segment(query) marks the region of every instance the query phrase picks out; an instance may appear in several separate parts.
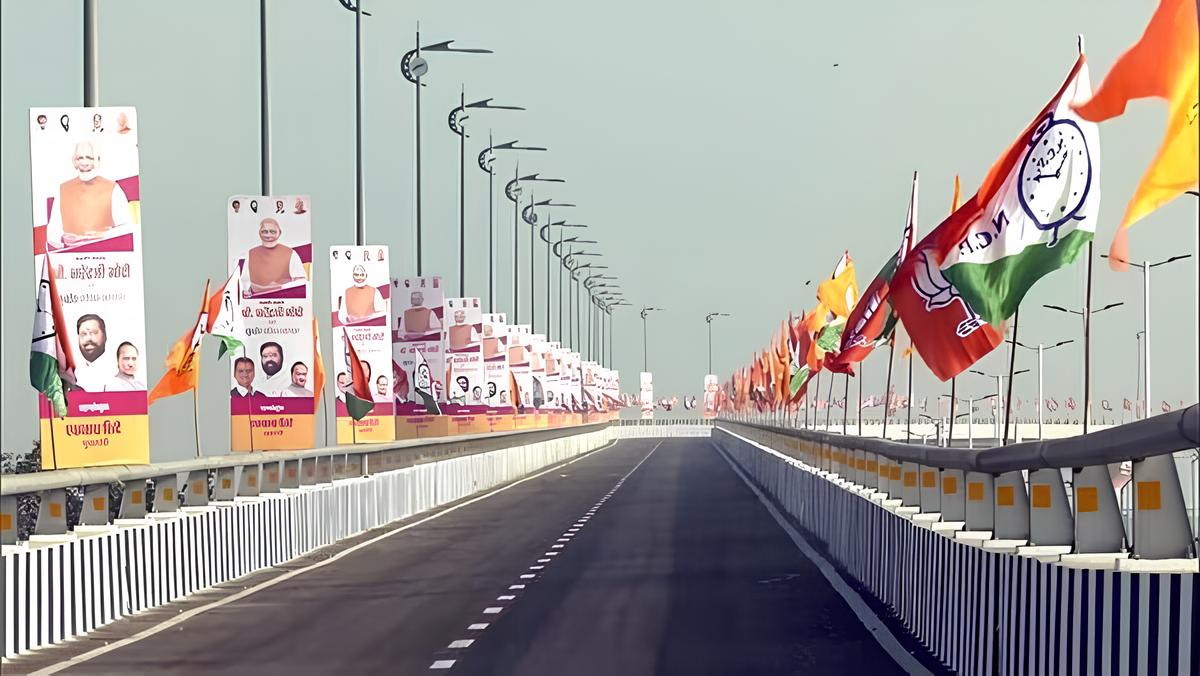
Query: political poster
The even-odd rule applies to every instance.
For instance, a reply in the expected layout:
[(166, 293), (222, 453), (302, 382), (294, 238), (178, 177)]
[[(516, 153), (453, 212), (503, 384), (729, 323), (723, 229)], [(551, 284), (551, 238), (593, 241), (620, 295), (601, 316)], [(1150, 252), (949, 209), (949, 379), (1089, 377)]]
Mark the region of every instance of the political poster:
[(561, 404), (559, 356), (559, 343), (549, 341), (544, 343), (545, 348), (542, 355), (544, 370), (544, 408), (553, 412), (560, 412), (562, 408)]
[(704, 391), (702, 417), (705, 419), (712, 419), (716, 417), (717, 413), (717, 398), (719, 386), (719, 381), (717, 376), (713, 374), (707, 374), (704, 378)]
[(451, 415), (470, 415), (486, 413), (485, 389), (487, 385), (483, 357), (483, 315), (479, 297), (456, 297), (444, 299), (445, 327), (443, 331), (443, 347), (446, 357), (446, 395), (444, 411)]
[[(48, 274), (54, 274), (64, 325), (58, 328), (74, 361), (74, 374), (64, 374), (66, 417), (55, 417), (49, 402), (39, 394), (42, 469), (149, 463), (149, 448), (144, 295), (139, 183), (138, 114), (133, 107), (33, 108), (29, 110), (34, 274), (40, 276), (46, 262)], [(51, 312), (39, 304), (38, 312)]]
[(509, 327), (509, 342), (508, 347), (509, 365), (517, 384), (520, 397), (519, 407), (524, 411), (532, 412), (534, 406), (533, 401), (533, 385), (532, 381), (530, 341), (530, 327), (526, 325), (514, 325)]
[(444, 401), (445, 383), (445, 360), (442, 344), (444, 290), (440, 276), (397, 278), (392, 280), (393, 298), (391, 305), (393, 391), (397, 416), (418, 416), (426, 414), (426, 406), (416, 391), (414, 373), (417, 362), (416, 356), (419, 352), (429, 366), (435, 400)]
[(482, 347), (485, 370), (486, 387), (484, 397), (490, 413), (513, 413), (515, 404), (511, 399), (508, 354), (509, 329), (505, 313), (488, 313), (483, 316), (483, 334)]
[[(395, 405), (393, 397), (392, 336), (389, 330), (392, 285), (389, 270), (390, 261), (388, 246), (355, 246), (344, 245), (330, 247), (329, 259), (331, 323), (335, 346), (340, 345), (340, 358), (334, 368), (337, 395), (335, 401), (337, 440), (339, 444), (384, 442), (395, 440)], [(352, 341), (357, 355), (363, 364), (374, 406), (366, 416), (355, 422), (345, 404), (345, 391), (352, 387), (347, 338)]]
[(227, 201), (229, 273), (239, 275), (241, 293), (240, 306), (245, 334), (241, 351), (230, 356), (231, 449), (235, 451), (293, 450), (312, 448), (314, 443), (315, 407), (309, 379), (314, 363), (311, 271), (312, 257), (311, 230), (311, 201), (307, 195), (262, 196), (237, 194)]
[(652, 373), (648, 372), (640, 372), (640, 395), (641, 415), (642, 419), (652, 419), (655, 407)]

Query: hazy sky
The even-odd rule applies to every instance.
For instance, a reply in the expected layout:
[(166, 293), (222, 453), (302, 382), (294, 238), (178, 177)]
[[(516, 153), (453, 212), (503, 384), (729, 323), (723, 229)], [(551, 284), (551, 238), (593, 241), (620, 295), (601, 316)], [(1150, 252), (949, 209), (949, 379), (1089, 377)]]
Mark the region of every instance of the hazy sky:
[[(857, 261), (862, 288), (898, 244), (914, 169), (921, 175), (920, 235), (936, 225), (948, 210), (956, 172), (969, 196), (995, 159), (1055, 91), (1076, 58), (1076, 33), (1084, 34), (1095, 86), (1118, 54), (1139, 36), (1156, 3), (1151, 0), (1058, 0), (791, 3), (751, 0), (735, 3), (623, 0), (595, 3), (538, 0), (434, 2), (364, 0), (364, 130), (368, 241), (391, 245), (396, 262), (412, 260), (414, 211), (413, 88), (397, 71), (419, 19), (426, 44), (447, 39), (495, 50), (493, 55), (430, 54), (423, 99), (425, 271), (457, 279), (457, 139), (445, 125), (463, 84), (469, 99), (490, 97), (529, 111), (472, 114), (467, 154), (468, 294), (486, 296), (486, 176), (473, 165), (491, 126), (497, 139), (548, 146), (552, 151), (523, 157), (521, 169), (566, 178), (568, 183), (534, 192), (580, 206), (554, 215), (583, 222), (632, 303), (667, 308), (650, 322), (650, 362), (659, 396), (698, 394), (706, 368), (705, 312), (724, 311), (734, 316), (714, 326), (714, 369), (723, 379), (760, 347), (788, 313), (813, 306), (814, 287), (803, 282), (829, 275), (843, 248)], [(251, 0), (211, 0), (201, 3), (101, 0), (101, 104), (138, 107), (147, 313), (147, 371), (156, 379), (170, 344), (193, 321), (196, 295), (206, 277), (224, 278), (226, 247), (224, 204), (228, 195), (258, 192), (258, 3)], [(35, 394), (28, 384), (27, 365), (33, 300), (27, 108), (82, 105), (81, 1), (0, 3), (3, 297), (2, 448), (25, 450), (36, 433)], [(276, 194), (311, 193), (315, 251), (354, 241), (353, 16), (333, 0), (269, 0), (269, 48)], [(1153, 399), (1196, 401), (1195, 258), (1155, 269), (1153, 305)], [(1133, 397), (1137, 367), (1135, 333), (1143, 324), (1140, 274), (1115, 274), (1102, 263), (1095, 267), (1095, 304), (1127, 303), (1094, 318), (1094, 400)], [(1149, 100), (1101, 128), (1103, 198), (1096, 253), (1106, 250), (1126, 202), (1161, 139), (1166, 106)], [(1043, 279), (1026, 300), (1018, 338), (1032, 344), (1081, 337), (1081, 322), (1040, 305), (1082, 306), (1083, 264)], [(1152, 261), (1195, 250), (1196, 200), (1185, 196), (1135, 227), (1132, 254)], [(154, 460), (181, 459), (194, 453), (190, 397), (179, 396), (154, 404), (151, 435)], [(211, 350), (204, 355), (201, 388), (202, 437), (207, 454), (228, 449), (227, 374)], [(635, 391), (642, 358), (641, 322), (634, 307), (616, 312), (615, 359), (626, 391)], [(1047, 353), (1046, 395), (1081, 399), (1081, 342)], [(499, 199), (499, 311), (509, 311), (511, 210)], [(886, 353), (867, 360), (864, 393), (882, 392)], [(317, 265), (314, 294), (317, 317), (328, 317), (327, 269)], [(949, 391), (917, 365), (917, 397)], [(993, 391), (991, 380), (964, 375), (958, 392), (978, 395)], [(1034, 396), (1033, 373), (1018, 377), (1016, 396)], [(1002, 349), (978, 365), (989, 373), (1004, 369)], [(496, 162), (501, 176), (513, 173), (512, 154)], [(1021, 353), (1017, 368), (1035, 368), (1033, 355)], [(392, 274), (413, 274), (411, 262)]]

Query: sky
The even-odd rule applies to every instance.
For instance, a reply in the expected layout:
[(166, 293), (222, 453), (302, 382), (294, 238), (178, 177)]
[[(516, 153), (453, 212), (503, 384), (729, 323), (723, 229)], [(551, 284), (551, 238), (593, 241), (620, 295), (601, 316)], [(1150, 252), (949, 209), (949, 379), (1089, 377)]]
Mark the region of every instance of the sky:
[[(956, 173), (969, 196), (995, 160), (1057, 89), (1076, 58), (1076, 35), (1083, 34), (1094, 87), (1120, 53), (1137, 39), (1156, 4), (1150, 0), (1043, 0), (808, 3), (748, 0), (736, 3), (515, 0), (508, 3), (363, 0), (363, 130), (367, 242), (392, 246), (396, 277), (414, 274), (414, 87), (399, 74), (400, 57), (413, 46), (418, 20), (424, 44), (450, 39), (494, 54), (431, 54), (422, 97), (424, 272), (457, 277), (458, 146), (444, 120), (464, 88), (468, 100), (490, 97), (528, 110), (472, 113), (466, 153), (468, 295), (487, 295), (487, 177), (473, 164), (488, 135), (551, 149), (521, 156), (521, 170), (567, 179), (562, 185), (536, 184), (533, 195), (579, 205), (552, 215), (581, 222), (633, 306), (614, 312), (614, 361), (625, 391), (635, 391), (644, 353), (638, 306), (664, 307), (648, 321), (648, 360), (658, 396), (699, 395), (707, 365), (706, 312), (731, 313), (713, 326), (713, 371), (724, 379), (765, 344), (782, 319), (815, 304), (813, 281), (829, 275), (843, 250), (851, 252), (862, 289), (899, 244), (913, 171), (920, 172), (919, 234), (927, 233), (948, 213)], [(100, 19), (100, 104), (138, 108), (149, 371), (154, 379), (171, 344), (194, 321), (195, 299), (206, 278), (224, 279), (226, 252), (224, 206), (229, 195), (259, 192), (258, 3), (248, 0), (195, 3), (102, 0)], [(0, 197), (3, 324), (0, 334), (0, 444), (5, 451), (25, 451), (36, 434), (36, 396), (28, 382), (28, 348), (34, 297), (27, 118), (29, 107), (82, 105), (82, 2), (55, 0), (36, 3), (0, 2)], [(267, 0), (274, 193), (312, 195), (314, 251), (354, 241), (354, 17), (334, 0)], [(1196, 257), (1154, 269), (1151, 303), (1153, 399), (1196, 402)], [(1093, 401), (1133, 398), (1138, 371), (1135, 333), (1143, 327), (1140, 273), (1116, 273), (1096, 261), (1093, 304), (1125, 303), (1093, 319)], [(1023, 343), (1077, 341), (1045, 355), (1046, 396), (1082, 399), (1081, 321), (1041, 305), (1083, 306), (1083, 262), (1042, 279), (1025, 300), (1018, 337)], [(1106, 251), (1127, 200), (1159, 144), (1167, 112), (1161, 101), (1142, 101), (1101, 128), (1101, 207), (1095, 253)], [(1184, 196), (1138, 224), (1131, 237), (1134, 257), (1152, 261), (1196, 251), (1196, 199)], [(198, 426), (206, 455), (229, 450), (226, 368), (210, 350), (203, 355)], [(153, 405), (151, 435), (153, 461), (184, 459), (195, 453), (191, 399), (181, 395)], [(511, 210), (498, 197), (498, 311), (511, 311)], [(865, 363), (863, 395), (883, 392), (887, 357), (881, 351)], [(917, 398), (949, 391), (917, 363), (913, 386)], [(328, 317), (327, 271), (316, 266), (314, 297), (317, 317)], [(967, 374), (957, 383), (960, 396), (991, 393), (995, 381)], [(1036, 396), (1036, 372), (1017, 377), (1016, 397)], [(976, 366), (997, 374), (1007, 366), (1002, 348)], [(495, 163), (500, 177), (513, 174), (515, 155), (505, 154)], [(1016, 368), (1036, 369), (1035, 355), (1021, 351)], [(898, 361), (894, 383), (903, 391), (907, 366)]]

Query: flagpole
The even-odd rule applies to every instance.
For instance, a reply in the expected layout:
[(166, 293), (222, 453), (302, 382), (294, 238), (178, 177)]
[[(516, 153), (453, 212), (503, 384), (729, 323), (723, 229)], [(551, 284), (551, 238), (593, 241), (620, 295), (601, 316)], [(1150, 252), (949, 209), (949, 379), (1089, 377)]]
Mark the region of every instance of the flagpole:
[(844, 437), (847, 433), (848, 403), (848, 382), (849, 374), (843, 374), (844, 378), (844, 388), (843, 411), (843, 418), (842, 433)]
[(865, 359), (860, 364), (857, 380), (858, 380), (858, 397), (857, 416), (856, 435), (862, 437), (862, 409), (863, 403), (862, 390), (864, 377)]
[(955, 420), (956, 408), (956, 377), (952, 377), (951, 381), (950, 404), (950, 416), (948, 428), (947, 447), (953, 447), (953, 429)]
[[(248, 435), (250, 447), (249, 452), (255, 453), (253, 433), (253, 391), (247, 387), (247, 396)], [(246, 346), (243, 342), (242, 346), (243, 358), (249, 359), (246, 349)]]
[(324, 396), (322, 402), (323, 419), (324, 429), (324, 437), (325, 447), (329, 447), (328, 431), (329, 433), (328, 414), (328, 397)]
[(199, 414), (197, 390), (198, 386), (198, 373), (197, 375), (197, 387), (192, 388), (193, 396), (194, 431), (195, 432), (196, 450), (196, 457), (201, 458), (202, 456), (199, 427), (198, 420)]
[(888, 421), (890, 414), (892, 373), (893, 369), (895, 340), (894, 341), (894, 333), (892, 338), (889, 342), (889, 359), (885, 385), (884, 401), (885, 407), (881, 438), (886, 439)]
[(832, 409), (832, 391), (835, 380), (834, 374), (831, 371), (830, 381), (827, 393), (827, 411), (825, 432), (828, 433), (830, 430), (831, 422), (830, 424)]
[(818, 423), (819, 402), (820, 382), (821, 370), (816, 373), (816, 398), (814, 401), (813, 423), (814, 429)]
[[(50, 415), (49, 420), (51, 448), (52, 469), (57, 470), (57, 457), (55, 436), (54, 429), (56, 416), (53, 404), (50, 402)], [(65, 390), (64, 392), (64, 399), (68, 401), (68, 408), (69, 406), (69, 398), (68, 400)]]
[[(1085, 296), (1083, 313), (1084, 351), (1084, 401), (1083, 434), (1087, 434), (1089, 430), (1090, 406), (1090, 336), (1091, 311), (1093, 279), (1092, 269), (1093, 265), (1093, 241), (1088, 241), (1086, 275)], [(1016, 326), (1014, 318), (1014, 342), (1015, 340)]]
[(911, 438), (912, 408), (913, 400), (912, 402), (913, 386), (912, 380), (913, 370), (913, 360), (911, 338), (910, 339), (910, 352), (908, 358), (908, 374), (906, 410), (907, 419), (906, 426), (906, 443), (911, 443)]
[[(1017, 333), (1019, 320), (1019, 306), (1013, 316), (1013, 328), (1012, 343), (1010, 347), (1010, 361), (1008, 377), (1009, 378), (1005, 402), (1005, 414), (1004, 433), (1002, 444), (1007, 446), (1010, 426), (1011, 405), (1013, 386), (1015, 362)], [(1087, 407), (1085, 403), (1085, 430), (1086, 426)]]

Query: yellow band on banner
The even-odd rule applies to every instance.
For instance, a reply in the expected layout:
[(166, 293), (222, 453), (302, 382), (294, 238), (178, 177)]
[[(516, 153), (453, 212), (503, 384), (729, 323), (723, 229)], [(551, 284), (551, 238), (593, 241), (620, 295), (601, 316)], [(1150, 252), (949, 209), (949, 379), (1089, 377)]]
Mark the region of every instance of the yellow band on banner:
[(43, 470), (72, 467), (86, 467), (149, 463), (149, 417), (141, 414), (79, 418), (53, 418), (53, 445), (51, 441), (51, 419), (41, 418), (40, 432), (43, 443), (41, 455)]
[(253, 416), (253, 439), (251, 439), (251, 415), (231, 415), (231, 433), (232, 449), (236, 452), (276, 450), (302, 450), (312, 448), (315, 431), (315, 416), (310, 414), (289, 414), (275, 415), (264, 414)]
[(391, 415), (367, 415), (362, 420), (354, 421), (350, 416), (338, 416), (336, 420), (337, 431), (336, 437), (338, 445), (357, 443), (376, 443), (392, 441), (396, 438), (396, 418)]

